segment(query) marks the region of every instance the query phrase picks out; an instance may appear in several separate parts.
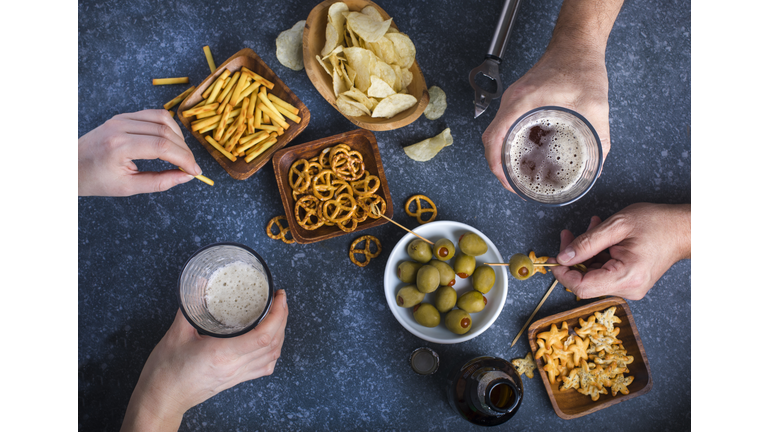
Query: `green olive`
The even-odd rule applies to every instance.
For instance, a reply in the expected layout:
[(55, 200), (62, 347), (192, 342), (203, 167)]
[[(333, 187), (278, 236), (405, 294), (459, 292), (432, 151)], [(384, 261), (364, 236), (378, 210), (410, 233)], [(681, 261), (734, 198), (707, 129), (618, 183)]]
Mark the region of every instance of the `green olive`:
[(459, 247), (462, 253), (473, 256), (478, 256), (483, 254), (487, 252), (488, 248), (486, 243), (481, 237), (474, 233), (468, 232), (461, 236), (459, 243)]
[(425, 294), (420, 292), (415, 285), (409, 285), (402, 288), (397, 292), (396, 297), (396, 301), (399, 307), (409, 308), (419, 303), (425, 298)]
[(439, 240), (433, 244), (432, 251), (435, 257), (439, 260), (443, 261), (447, 261), (454, 257), (455, 249), (454, 245), (449, 239), (444, 238)]
[(457, 299), (457, 294), (454, 288), (447, 286), (440, 286), (435, 292), (435, 299), (434, 301), (436, 309), (442, 313), (448, 312), (455, 307)]
[(436, 260), (433, 260), (428, 263), (437, 268), (440, 274), (440, 285), (453, 286), (455, 283), (455, 273), (452, 267), (448, 264), (444, 262)]
[(417, 323), (426, 327), (436, 327), (440, 322), (440, 315), (437, 309), (432, 305), (428, 303), (421, 303), (414, 306), (413, 311), (413, 316)]
[(492, 289), (495, 282), (495, 272), (493, 268), (489, 266), (485, 265), (481, 265), (476, 268), (472, 277), (472, 282), (474, 289), (484, 294), (489, 292)]
[(531, 259), (523, 254), (518, 253), (512, 256), (509, 261), (509, 270), (512, 276), (520, 280), (525, 280), (532, 276), (534, 272), (533, 264)]
[(462, 278), (466, 278), (472, 275), (475, 269), (476, 264), (476, 260), (473, 256), (467, 255), (461, 253), (456, 256), (454, 263), (454, 270), (457, 276)]
[(474, 313), (482, 311), (487, 303), (487, 299), (478, 291), (473, 290), (464, 294), (459, 298), (457, 302), (457, 306), (461, 309), (469, 313)]
[(415, 239), (408, 245), (407, 250), (408, 255), (413, 259), (421, 263), (425, 263), (429, 262), (432, 258), (432, 251), (430, 245), (426, 242), (420, 239)]
[(424, 265), (417, 271), (416, 283), (418, 290), (424, 293), (430, 293), (436, 290), (440, 283), (440, 274), (437, 268), (430, 265)]
[(471, 316), (465, 311), (461, 309), (454, 309), (447, 314), (445, 318), (445, 326), (452, 332), (459, 335), (467, 333), (471, 329), (472, 323)]
[(414, 284), (416, 280), (416, 276), (418, 269), (424, 264), (411, 261), (404, 261), (398, 265), (397, 271), (397, 275), (400, 280), (405, 283), (410, 284)]

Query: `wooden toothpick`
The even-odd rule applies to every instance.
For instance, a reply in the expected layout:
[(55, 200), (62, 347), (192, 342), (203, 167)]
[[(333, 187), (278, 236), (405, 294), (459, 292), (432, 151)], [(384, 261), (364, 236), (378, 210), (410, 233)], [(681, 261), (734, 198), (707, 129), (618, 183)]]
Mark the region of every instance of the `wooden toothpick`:
[(376, 206), (372, 204), (371, 207), (371, 212), (375, 215), (383, 218), (414, 235), (419, 238), (433, 246), (435, 243), (423, 237), (411, 230), (398, 223), (382, 214), (380, 210)]
[(520, 331), (514, 339), (511, 345), (513, 347), (522, 334), (536, 314), (540, 308), (554, 289), (558, 282), (556, 279), (552, 284), (535, 309), (529, 318)]

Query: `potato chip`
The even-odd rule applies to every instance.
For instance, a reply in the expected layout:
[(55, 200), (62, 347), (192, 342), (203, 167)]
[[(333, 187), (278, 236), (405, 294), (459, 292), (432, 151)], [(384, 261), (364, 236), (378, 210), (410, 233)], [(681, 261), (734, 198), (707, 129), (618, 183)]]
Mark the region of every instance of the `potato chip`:
[(337, 98), (341, 92), (347, 91), (348, 87), (344, 81), (344, 80), (335, 69), (333, 72), (333, 83), (334, 93)]
[(326, 41), (324, 46), (321, 51), (321, 55), (325, 57), (327, 55), (335, 48), (340, 45), (341, 37), (336, 28), (329, 22), (326, 27)]
[(440, 87), (434, 86), (429, 88), (430, 101), (424, 112), (425, 117), (430, 120), (434, 120), (442, 116), (447, 107), (446, 94)]
[(355, 87), (364, 92), (366, 91), (370, 85), (371, 65), (374, 60), (371, 52), (365, 49), (356, 47), (352, 47), (350, 48), (344, 48), (343, 52), (348, 62), (356, 72), (355, 83)]
[(346, 19), (344, 13), (349, 11), (348, 7), (345, 3), (341, 2), (336, 2), (329, 7), (328, 14), (328, 23), (334, 27), (339, 38), (339, 43), (341, 43), (345, 32), (346, 24)]
[(336, 100), (336, 104), (339, 111), (340, 112), (345, 115), (354, 117), (364, 115), (366, 112), (356, 106), (357, 102), (351, 103), (349, 99), (342, 96), (339, 96)]
[(393, 43), (395, 51), (399, 58), (399, 60), (396, 64), (406, 69), (409, 69), (415, 60), (415, 55), (416, 53), (415, 46), (407, 35), (400, 33), (387, 33), (385, 37)]
[(422, 141), (404, 148), (405, 153), (413, 160), (421, 162), (427, 161), (431, 159), (442, 149), (446, 146), (452, 145), (453, 141), (451, 134), (450, 128), (447, 128), (436, 136)]
[(406, 68), (402, 68), (401, 71), (402, 77), (401, 90), (407, 88), (413, 80), (413, 74)]
[(376, 60), (374, 65), (371, 71), (371, 76), (377, 76), (381, 79), (391, 87), (395, 86), (397, 79), (396, 74), (391, 66), (380, 60)]
[(296, 23), (291, 29), (281, 32), (276, 41), (276, 57), (281, 64), (295, 71), (304, 70), (302, 42), (303, 32), (306, 21), (302, 20)]
[(384, 81), (377, 76), (372, 74), (371, 79), (371, 85), (367, 91), (368, 97), (385, 98), (391, 95), (396, 93), (393, 88)]
[(383, 19), (383, 18), (375, 7), (369, 5), (362, 9), (361, 13), (362, 13), (382, 23)]
[(371, 112), (366, 106), (366, 105), (353, 99), (347, 95), (341, 94), (337, 99), (337, 105), (340, 105), (340, 103), (348, 107), (353, 107), (367, 115), (371, 116)]
[(417, 103), (417, 99), (413, 96), (408, 94), (395, 94), (382, 99), (372, 113), (373, 118), (379, 117), (390, 118), (401, 112), (405, 111)]
[(366, 42), (376, 42), (384, 36), (391, 23), (392, 19), (380, 21), (368, 15), (357, 12), (349, 12), (346, 16), (348, 26), (352, 30)]
[(332, 69), (330, 65), (330, 61), (325, 60), (321, 57), (318, 55), (316, 55), (316, 58), (323, 68), (329, 75), (333, 75)]
[[(374, 101), (356, 88), (353, 87), (343, 93), (341, 93), (350, 98), (361, 103), (366, 106), (367, 109), (372, 109), (375, 105)], [(376, 78), (373, 75), (372, 78)]]

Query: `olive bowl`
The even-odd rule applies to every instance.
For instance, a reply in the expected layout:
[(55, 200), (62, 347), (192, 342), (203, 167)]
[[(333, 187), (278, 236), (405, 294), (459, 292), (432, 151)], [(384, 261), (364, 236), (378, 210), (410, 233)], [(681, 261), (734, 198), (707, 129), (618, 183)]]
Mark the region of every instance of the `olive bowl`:
[[(441, 314), (440, 324), (435, 327), (426, 327), (417, 323), (413, 317), (413, 308), (404, 308), (397, 305), (396, 294), (399, 289), (407, 285), (397, 277), (397, 266), (404, 261), (413, 261), (408, 255), (406, 249), (409, 243), (417, 237), (409, 232), (395, 245), (386, 263), (384, 275), (384, 290), (387, 303), (394, 316), (401, 325), (412, 334), (426, 341), (441, 344), (454, 344), (473, 339), (489, 329), (500, 314), (505, 304), (508, 290), (508, 273), (504, 267), (494, 267), (496, 274), (495, 282), (491, 290), (485, 296), (488, 302), (482, 311), (470, 314), (472, 326), (468, 332), (462, 335), (455, 334), (445, 327), (445, 314)], [(478, 265), (487, 262), (503, 262), (501, 255), (491, 240), (477, 229), (463, 223), (452, 221), (435, 221), (420, 226), (414, 229), (417, 234), (433, 242), (443, 238), (451, 240), (457, 248), (460, 237), (467, 232), (473, 232), (482, 238), (488, 246), (487, 252), (475, 258)], [(457, 276), (454, 287), (459, 297), (463, 294), (473, 290), (471, 277), (463, 279)], [(426, 294), (423, 301), (434, 304), (434, 293)], [(447, 262), (453, 266), (455, 257)]]

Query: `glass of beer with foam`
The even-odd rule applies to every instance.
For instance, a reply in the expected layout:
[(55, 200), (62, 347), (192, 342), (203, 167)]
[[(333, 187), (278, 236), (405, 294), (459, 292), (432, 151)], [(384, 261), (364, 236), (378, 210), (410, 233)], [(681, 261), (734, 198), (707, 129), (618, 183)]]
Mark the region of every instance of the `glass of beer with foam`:
[(201, 334), (218, 337), (233, 337), (246, 333), (258, 325), (266, 316), (271, 306), (274, 294), (273, 279), (265, 261), (252, 249), (242, 244), (226, 242), (206, 246), (194, 253), (188, 260), (184, 266), (178, 280), (178, 300), (182, 312), (189, 322)]
[(523, 199), (548, 206), (564, 206), (574, 202), (586, 194), (594, 184), (602, 167), (603, 155), (600, 139), (591, 124), (581, 115), (570, 109), (554, 106), (546, 106), (531, 110), (517, 119), (508, 132), (502, 147), (502, 164), (506, 178), (513, 190)]

